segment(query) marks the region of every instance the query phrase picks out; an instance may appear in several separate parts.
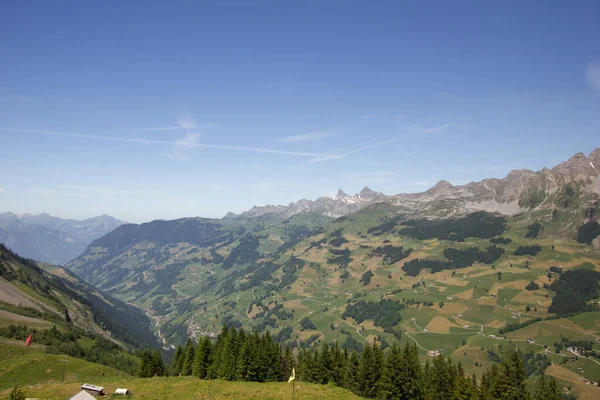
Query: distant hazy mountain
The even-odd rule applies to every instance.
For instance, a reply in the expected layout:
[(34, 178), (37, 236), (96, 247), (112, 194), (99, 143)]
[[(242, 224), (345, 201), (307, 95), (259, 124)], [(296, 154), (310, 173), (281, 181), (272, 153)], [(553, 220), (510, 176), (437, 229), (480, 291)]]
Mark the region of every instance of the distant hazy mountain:
[(44, 213), (36, 215), (26, 214), (20, 216), (10, 212), (0, 213), (0, 243), (4, 244), (9, 248), (22, 256), (54, 264), (63, 264), (80, 255), (92, 241), (103, 236), (124, 223), (108, 215), (104, 215), (83, 220), (63, 219)]
[(249, 210), (241, 213), (238, 215), (230, 212), (224, 217), (229, 218), (251, 218), (269, 214), (279, 214), (289, 216), (306, 212), (316, 212), (331, 217), (338, 217), (355, 212), (367, 205), (383, 200), (387, 197), (382, 193), (373, 191), (367, 187), (364, 187), (359, 194), (352, 195), (348, 195), (341, 189), (338, 190), (337, 195), (321, 197), (315, 200), (303, 199), (295, 203), (291, 203), (287, 206), (279, 205), (255, 206)]

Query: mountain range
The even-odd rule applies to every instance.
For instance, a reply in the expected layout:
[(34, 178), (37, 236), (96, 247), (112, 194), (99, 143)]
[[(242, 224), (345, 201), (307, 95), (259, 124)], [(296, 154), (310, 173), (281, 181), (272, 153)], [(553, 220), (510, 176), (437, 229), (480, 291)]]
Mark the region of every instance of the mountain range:
[(25, 257), (54, 264), (64, 264), (81, 254), (92, 241), (103, 236), (124, 223), (124, 222), (107, 215), (103, 215), (83, 220), (67, 219), (58, 218), (45, 213), (34, 215), (30, 214), (18, 215), (10, 212), (0, 213), (0, 243), (5, 244), (8, 248)]
[[(189, 336), (217, 333), (223, 324), (261, 330), (271, 329), (295, 332), (303, 317), (313, 314), (317, 328), (328, 339), (341, 339), (339, 331), (328, 331), (340, 320), (348, 302), (353, 304), (355, 294), (379, 293), (388, 297), (397, 290), (406, 290), (426, 279), (439, 280), (443, 269), (480, 265), (480, 274), (495, 274), (494, 269), (516, 276), (510, 266), (523, 265), (523, 280), (537, 279), (535, 273), (527, 272), (537, 253), (545, 259), (572, 260), (575, 254), (592, 263), (597, 260), (584, 255), (598, 232), (600, 211), (600, 175), (596, 169), (600, 162), (600, 148), (588, 155), (578, 154), (551, 169), (512, 171), (503, 179), (487, 179), (457, 187), (443, 180), (423, 193), (387, 195), (366, 188), (356, 195), (348, 195), (341, 190), (334, 196), (299, 201), (286, 206), (255, 207), (239, 215), (229, 214), (221, 219), (192, 218), (121, 225), (106, 235), (93, 241), (84, 252), (65, 266), (74, 273), (113, 296), (144, 309), (156, 322), (156, 328), (164, 344), (183, 343)], [(354, 332), (362, 330), (356, 323), (347, 322)], [(297, 346), (306, 338), (301, 335), (293, 339)], [(535, 268), (548, 269), (544, 261)], [(479, 303), (468, 300), (470, 308)], [(478, 283), (464, 281), (471, 287)], [(349, 335), (358, 341), (362, 336)]]
[[(339, 188), (337, 195), (321, 197), (315, 200), (303, 199), (285, 206), (281, 205), (256, 206), (238, 215), (229, 212), (225, 217), (230, 219), (259, 217), (265, 215), (279, 215), (284, 217), (306, 212), (314, 212), (335, 218), (353, 213), (368, 205), (378, 202), (385, 202), (398, 208), (398, 212), (416, 217), (433, 218), (444, 218), (461, 215), (475, 211), (497, 212), (506, 215), (513, 215), (534, 211), (551, 210), (557, 207), (563, 209), (578, 209), (572, 204), (575, 200), (582, 207), (588, 206), (593, 207), (600, 199), (600, 167), (600, 147), (587, 156), (579, 152), (566, 161), (551, 169), (545, 168), (539, 171), (523, 169), (511, 171), (504, 179), (491, 178), (457, 187), (446, 181), (439, 181), (436, 185), (424, 192), (389, 195), (374, 191), (367, 187), (363, 188), (358, 194), (349, 195)], [(572, 231), (573, 226), (570, 224), (563, 226), (564, 232)]]

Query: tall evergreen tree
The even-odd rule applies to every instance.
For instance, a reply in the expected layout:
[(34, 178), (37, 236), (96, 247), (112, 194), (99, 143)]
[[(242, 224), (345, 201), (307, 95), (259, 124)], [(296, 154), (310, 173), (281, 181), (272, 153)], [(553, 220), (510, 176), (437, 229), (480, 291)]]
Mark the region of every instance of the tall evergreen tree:
[(197, 347), (194, 356), (194, 360), (192, 370), (193, 375), (198, 377), (201, 379), (205, 379), (207, 376), (208, 368), (210, 364), (211, 351), (212, 345), (210, 338), (208, 336), (204, 336)]
[(396, 385), (399, 389), (399, 397), (403, 399), (408, 398), (416, 400), (423, 400), (425, 395), (424, 393), (423, 378), (424, 373), (420, 361), (416, 344), (411, 345), (407, 342), (402, 353), (401, 361), (402, 360), (401, 368), (398, 372), (398, 381)]
[(324, 341), (321, 347), (320, 357), (316, 361), (318, 364), (318, 375), (319, 377), (318, 382), (322, 384), (328, 384), (331, 378), (332, 359), (331, 361), (330, 346)]
[(195, 351), (195, 347), (194, 342), (189, 337), (184, 351), (183, 361), (181, 371), (181, 375), (188, 376), (192, 374), (192, 369)]
[(474, 398), (476, 394), (476, 390), (474, 384), (472, 380), (465, 376), (463, 367), (460, 361), (457, 366), (457, 375), (454, 382), (454, 390), (452, 398), (454, 400), (469, 400)]
[(150, 351), (148, 350), (143, 350), (140, 355), (140, 362), (139, 377), (142, 378), (147, 378), (152, 376), (153, 369), (152, 364), (152, 356)]
[(385, 359), (384, 367), (379, 380), (376, 385), (376, 393), (377, 399), (387, 400), (398, 399), (399, 398), (399, 391), (397, 379), (400, 375), (402, 364), (402, 351), (398, 344), (394, 343)]
[(546, 377), (542, 375), (536, 386), (534, 397), (534, 400), (560, 400), (561, 398), (555, 379)]
[(372, 345), (367, 345), (363, 351), (359, 361), (358, 380), (359, 394), (365, 397), (375, 397), (376, 393), (376, 384), (380, 378), (383, 367), (383, 354), (380, 348), (377, 344)]
[(173, 372), (176, 376), (180, 374), (183, 363), (183, 359), (184, 355), (183, 349), (181, 345), (178, 345), (176, 351), (175, 355), (172, 362), (172, 366), (171, 368)]
[(151, 355), (152, 364), (153, 368), (153, 372), (152, 376), (163, 376), (165, 373), (165, 367), (159, 350), (154, 350)]
[(359, 372), (359, 364), (360, 366), (359, 356), (357, 352), (353, 350), (350, 354), (348, 360), (344, 382), (344, 386), (354, 392), (358, 392), (359, 390), (358, 380)]
[(285, 345), (285, 349), (281, 353), (281, 359), (280, 364), (281, 366), (279, 380), (282, 381), (287, 381), (291, 374), (294, 367), (294, 357), (291, 348), (287, 345)]
[(239, 349), (238, 334), (235, 327), (228, 331), (229, 332), (222, 345), (223, 347), (219, 355), (220, 359), (219, 361), (220, 367), (218, 376), (223, 379), (228, 380), (234, 380), (237, 375), (237, 358)]
[(431, 368), (429, 368), (428, 375), (426, 378), (427, 392), (427, 400), (449, 400), (452, 398), (454, 386), (453, 377), (451, 370), (452, 368), (451, 364), (446, 361), (444, 357), (440, 355), (434, 358)]
[(280, 349), (278, 344), (274, 342), (272, 337), (268, 331), (263, 335), (263, 339), (261, 342), (261, 347), (263, 356), (264, 364), (264, 376), (263, 381), (277, 381), (280, 375)]
[(248, 340), (248, 355), (246, 359), (247, 361), (247, 368), (246, 372), (247, 376), (246, 380), (251, 381), (264, 381), (264, 369), (262, 363), (264, 362), (262, 356), (263, 354), (261, 346), (261, 340), (257, 332), (253, 332), (253, 334), (249, 336)]
[(332, 347), (330, 354), (330, 380), (334, 382), (338, 387), (343, 387), (345, 378), (348, 359), (347, 351), (342, 351), (336, 341)]
[(226, 325), (224, 325), (212, 349), (211, 356), (211, 360), (210, 365), (207, 371), (207, 379), (215, 379), (220, 377), (220, 366), (221, 354), (223, 351), (224, 343), (228, 337), (229, 331)]
[(521, 359), (518, 351), (511, 350), (505, 356), (502, 365), (502, 372), (499, 377), (498, 386), (500, 394), (499, 400), (527, 400), (531, 398), (525, 383), (527, 376)]

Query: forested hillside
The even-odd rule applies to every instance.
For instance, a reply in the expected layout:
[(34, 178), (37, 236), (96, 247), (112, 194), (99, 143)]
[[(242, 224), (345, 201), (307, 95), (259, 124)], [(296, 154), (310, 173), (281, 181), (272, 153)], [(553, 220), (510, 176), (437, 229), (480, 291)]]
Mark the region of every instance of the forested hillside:
[[(192, 375), (202, 379), (216, 379), (263, 382), (274, 381), (287, 381), (294, 367), (296, 379), (321, 384), (331, 384), (348, 389), (364, 398), (391, 399), (415, 399), (419, 400), (456, 399), (560, 400), (562, 391), (554, 378), (543, 377), (549, 363), (535, 363), (529, 354), (511, 348), (497, 358), (499, 362), (483, 372), (480, 381), (474, 376), (466, 375), (461, 361), (455, 364), (452, 360), (441, 355), (427, 361), (423, 367), (420, 360), (417, 346), (406, 343), (404, 347), (396, 344), (384, 352), (379, 345), (366, 346), (361, 353), (340, 348), (336, 343), (330, 345), (325, 343), (314, 349), (302, 349), (295, 356), (290, 347), (277, 344), (268, 333), (263, 335), (225, 327), (213, 342), (205, 336), (197, 346), (190, 340), (185, 347), (178, 347), (171, 371), (177, 375)], [(536, 379), (534, 394), (530, 393), (529, 377)], [(148, 359), (146, 364), (151, 366), (152, 360)]]
[[(55, 325), (67, 327), (72, 326), (76, 333), (90, 332), (99, 336), (113, 339), (131, 347), (156, 346), (158, 342), (152, 332), (148, 317), (138, 308), (106, 295), (78, 278), (72, 273), (60, 267), (36, 262), (19, 256), (0, 244), (0, 310), (4, 310), (1, 320), (7, 323), (13, 322), (16, 326), (24, 319), (19, 316), (35, 319), (38, 326), (50, 326)], [(59, 343), (60, 338), (55, 336)]]

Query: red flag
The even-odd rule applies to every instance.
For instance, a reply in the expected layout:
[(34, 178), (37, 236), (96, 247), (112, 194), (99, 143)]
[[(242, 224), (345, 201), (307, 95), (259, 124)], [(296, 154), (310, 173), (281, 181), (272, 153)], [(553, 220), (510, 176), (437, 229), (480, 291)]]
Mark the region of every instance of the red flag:
[(32, 341), (32, 336), (31, 334), (27, 337), (26, 342), (26, 346), (29, 347), (31, 345)]

